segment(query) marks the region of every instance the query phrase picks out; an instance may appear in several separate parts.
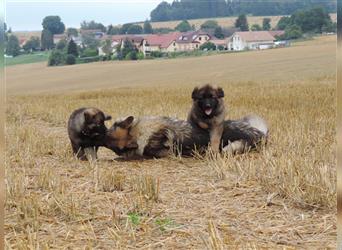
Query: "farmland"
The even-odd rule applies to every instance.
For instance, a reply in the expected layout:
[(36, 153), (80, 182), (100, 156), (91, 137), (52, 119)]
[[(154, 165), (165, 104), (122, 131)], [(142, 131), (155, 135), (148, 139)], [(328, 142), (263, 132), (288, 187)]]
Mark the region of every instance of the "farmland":
[[(18, 65), (6, 68), (7, 82), (7, 131), (5, 244), (9, 248), (100, 248), (113, 249), (154, 248), (177, 249), (277, 248), (287, 246), (295, 248), (312, 248), (335, 247), (336, 233), (336, 193), (335, 116), (336, 36), (327, 36), (297, 43), (290, 48), (224, 54), (202, 57), (165, 60), (106, 62), (50, 68), (43, 63)], [(216, 159), (205, 156), (192, 159), (173, 157), (163, 159), (126, 162), (115, 160), (115, 154), (106, 149), (100, 149), (98, 162), (94, 164), (76, 161), (72, 156), (66, 132), (66, 122), (71, 111), (82, 106), (95, 106), (115, 117), (131, 115), (165, 115), (185, 119), (191, 104), (191, 92), (194, 85), (211, 82), (223, 87), (229, 118), (235, 119), (250, 113), (259, 114), (268, 121), (270, 128), (270, 140), (267, 147), (258, 152), (237, 156), (224, 155)]]

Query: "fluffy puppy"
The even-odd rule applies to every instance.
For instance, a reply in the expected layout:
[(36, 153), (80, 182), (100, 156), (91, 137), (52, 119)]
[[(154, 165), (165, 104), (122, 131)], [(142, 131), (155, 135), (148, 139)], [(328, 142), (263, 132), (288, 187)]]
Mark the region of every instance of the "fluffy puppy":
[(224, 101), (223, 102), (224, 93), (223, 89), (219, 87), (215, 87), (209, 84), (207, 84), (199, 88), (195, 87), (192, 93), (192, 97), (193, 103), (192, 107), (188, 116), (188, 121), (192, 126), (201, 128), (208, 131), (210, 135), (210, 143), (213, 151), (217, 153), (220, 149), (220, 144), (221, 138), (224, 128), (224, 120), (226, 115)]
[(104, 123), (106, 120), (110, 120), (111, 116), (105, 114), (100, 110), (96, 108), (81, 108), (76, 110), (72, 112), (68, 121), (68, 133), (72, 148), (73, 152), (78, 159), (83, 160), (96, 160), (98, 147), (104, 145), (104, 140), (106, 133), (107, 129)]

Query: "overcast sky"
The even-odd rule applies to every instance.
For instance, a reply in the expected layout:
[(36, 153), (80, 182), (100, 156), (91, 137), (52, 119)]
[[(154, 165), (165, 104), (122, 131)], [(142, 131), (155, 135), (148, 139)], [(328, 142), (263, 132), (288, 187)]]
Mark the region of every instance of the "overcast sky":
[[(85, 20), (89, 21), (94, 20), (102, 23), (106, 26), (110, 24), (121, 24), (129, 22), (142, 21), (150, 18), (150, 12), (163, 0), (6, 0), (6, 5), (5, 20), (8, 26), (12, 28), (13, 31), (25, 31), (42, 30), (42, 25), (41, 24), (44, 17), (50, 15), (56, 15), (60, 16), (66, 27), (79, 27), (81, 22)], [(168, 2), (172, 2), (172, 0), (165, 0)]]

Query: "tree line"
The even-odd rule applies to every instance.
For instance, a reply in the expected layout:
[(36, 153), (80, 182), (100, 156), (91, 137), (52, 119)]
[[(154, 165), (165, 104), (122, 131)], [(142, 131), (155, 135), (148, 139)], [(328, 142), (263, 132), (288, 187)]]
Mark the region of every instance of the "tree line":
[(256, 16), (275, 15), (289, 15), (300, 9), (305, 9), (317, 6), (323, 7), (329, 12), (336, 12), (336, 0), (319, 1), (313, 0), (286, 0), (280, 1), (258, 0), (203, 0), (199, 1), (193, 0), (176, 0), (171, 3), (166, 2), (162, 2), (154, 9), (150, 12), (151, 21), (161, 21), (178, 20), (215, 17), (236, 16), (243, 13)]

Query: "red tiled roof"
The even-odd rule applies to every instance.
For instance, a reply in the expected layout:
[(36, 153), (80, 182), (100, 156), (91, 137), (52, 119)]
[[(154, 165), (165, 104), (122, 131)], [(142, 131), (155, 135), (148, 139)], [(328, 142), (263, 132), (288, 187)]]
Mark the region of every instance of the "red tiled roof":
[(172, 32), (174, 33), (162, 34), (157, 34), (145, 35), (144, 38), (148, 42), (146, 43), (152, 46), (159, 46), (162, 48), (167, 48), (173, 41), (177, 40), (177, 38), (182, 34), (179, 32)]
[(244, 32), (236, 32), (235, 34), (240, 36), (241, 38), (247, 42), (258, 41), (272, 41), (276, 39), (267, 31), (246, 31)]
[(197, 36), (202, 35), (209, 35), (207, 36), (212, 37), (206, 32), (204, 32), (200, 30), (198, 31), (192, 31), (184, 33), (182, 33), (180, 37), (177, 39), (177, 43), (193, 43)]
[(116, 41), (120, 42), (120, 41), (128, 39), (129, 40), (135, 43), (139, 43), (144, 39), (143, 36), (134, 35), (130, 35), (124, 34), (122, 35), (116, 35), (108, 36), (109, 39), (110, 37), (112, 41)]
[(275, 30), (273, 31), (269, 31), (270, 34), (275, 37), (276, 36), (280, 36), (285, 34), (285, 31), (281, 30)]

